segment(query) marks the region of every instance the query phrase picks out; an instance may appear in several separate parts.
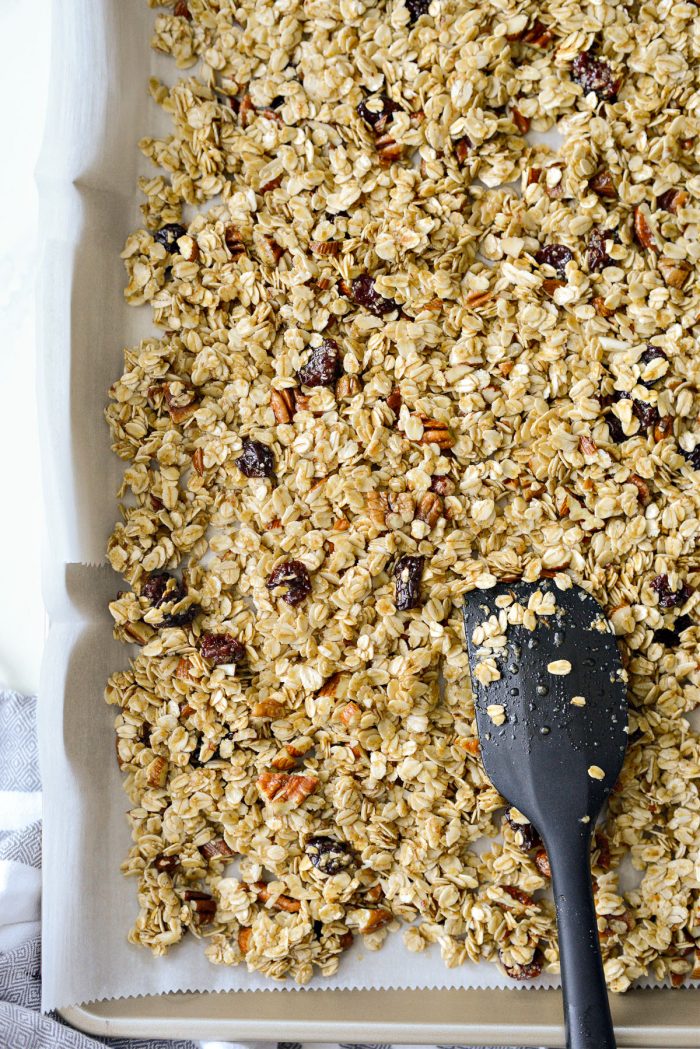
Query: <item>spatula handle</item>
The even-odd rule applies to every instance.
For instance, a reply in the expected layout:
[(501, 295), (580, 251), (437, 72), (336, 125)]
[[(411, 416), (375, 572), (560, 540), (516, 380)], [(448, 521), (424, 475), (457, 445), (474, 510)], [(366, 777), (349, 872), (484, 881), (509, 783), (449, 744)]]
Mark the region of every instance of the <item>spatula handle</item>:
[(600, 951), (590, 873), (590, 831), (588, 826), (580, 824), (548, 845), (557, 915), (566, 1029), (568, 1049), (616, 1049), (616, 1045)]

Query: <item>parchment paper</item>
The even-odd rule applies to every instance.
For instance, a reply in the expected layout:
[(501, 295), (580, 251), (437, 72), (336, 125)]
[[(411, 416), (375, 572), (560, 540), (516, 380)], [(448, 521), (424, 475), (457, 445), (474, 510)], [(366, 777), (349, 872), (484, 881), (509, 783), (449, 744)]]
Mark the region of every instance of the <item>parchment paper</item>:
[[(114, 641), (107, 605), (120, 585), (117, 576), (104, 563), (104, 549), (118, 511), (115, 497), (123, 464), (112, 454), (103, 414), (108, 386), (122, 371), (122, 350), (150, 330), (150, 310), (127, 307), (123, 299), (124, 272), (119, 254), (128, 232), (139, 225), (137, 176), (148, 169), (136, 146), (140, 137), (166, 129), (146, 89), (149, 71), (170, 82), (183, 73), (151, 52), (150, 41), (154, 13), (143, 0), (55, 0), (51, 92), (46, 138), (39, 169), (43, 255), (39, 287), (39, 396), (47, 526), (44, 559), (45, 598), (51, 624), (41, 677), (40, 748), (44, 791), (43, 1008), (48, 1010), (98, 999), (191, 990), (280, 989), (278, 985), (241, 967), (215, 967), (206, 960), (202, 943), (189, 936), (164, 958), (156, 959), (145, 949), (129, 945), (125, 936), (137, 913), (136, 885), (122, 876), (119, 869), (130, 843), (124, 794), (114, 752), (113, 711), (102, 699), (107, 676), (128, 662), (125, 647)], [(448, 971), (435, 948), (419, 956), (404, 949), (401, 934), (393, 934), (379, 953), (354, 948), (333, 979), (314, 978), (310, 988), (427, 988), (524, 986), (505, 979), (494, 965), (467, 965)], [(535, 986), (555, 986), (558, 980), (545, 976)]]

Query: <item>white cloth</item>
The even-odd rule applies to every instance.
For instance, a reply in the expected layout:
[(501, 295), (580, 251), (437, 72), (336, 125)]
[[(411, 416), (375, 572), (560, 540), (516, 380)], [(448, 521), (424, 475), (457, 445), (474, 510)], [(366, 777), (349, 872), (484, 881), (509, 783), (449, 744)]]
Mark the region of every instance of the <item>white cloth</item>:
[[(36, 700), (10, 691), (0, 691), (0, 1049), (96, 1049), (107, 1044), (85, 1036), (53, 1018), (40, 1014), (41, 797), (36, 735)], [(122, 1049), (196, 1049), (194, 1043), (157, 1040), (110, 1040), (108, 1045)], [(245, 1045), (209, 1042), (202, 1044), (201, 1049), (307, 1049), (296, 1043), (249, 1043)], [(360, 1046), (320, 1043), (316, 1049), (410, 1049), (402, 1046)]]

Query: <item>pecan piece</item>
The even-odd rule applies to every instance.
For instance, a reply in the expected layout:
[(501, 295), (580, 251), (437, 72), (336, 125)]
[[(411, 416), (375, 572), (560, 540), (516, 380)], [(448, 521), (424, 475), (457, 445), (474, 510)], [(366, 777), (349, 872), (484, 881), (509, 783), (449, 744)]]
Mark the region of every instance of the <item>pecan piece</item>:
[(340, 254), (342, 250), (342, 241), (309, 241), (309, 247), (314, 253), (323, 256), (330, 256), (334, 257)]
[(147, 767), (147, 781), (149, 786), (155, 788), (163, 788), (167, 782), (168, 770), (168, 762), (163, 756), (156, 756)]
[(637, 474), (634, 473), (629, 476), (628, 481), (633, 484), (634, 484), (638, 491), (638, 498), (642, 505), (646, 507), (651, 502), (651, 495), (649, 486), (646, 481)]
[(190, 904), (191, 909), (199, 921), (203, 924), (208, 924), (213, 921), (217, 906), (216, 902), (211, 894), (195, 890), (185, 890), (183, 899)]
[(273, 898), (265, 882), (259, 881), (248, 886), (248, 888), (255, 892), (257, 900), (262, 903), (266, 903), (274, 898), (273, 906), (289, 913), (296, 913), (300, 911), (301, 907), (300, 901), (283, 894)]
[(536, 852), (534, 859), (535, 866), (541, 875), (546, 878), (551, 878), (551, 867), (546, 849), (543, 847)]
[(225, 228), (224, 235), (224, 241), (233, 260), (235, 261), (247, 254), (245, 245), (240, 232), (235, 226), (230, 225)]
[(523, 43), (536, 47), (542, 48), (547, 47), (553, 38), (553, 34), (550, 28), (546, 26), (536, 18), (530, 29), (526, 31), (522, 38)]
[(283, 772), (289, 771), (296, 768), (297, 764), (295, 758), (289, 754), (286, 750), (282, 750), (271, 760), (271, 765), (275, 770)]
[(359, 720), (361, 716), (361, 710), (357, 704), (351, 701), (344, 705), (340, 712), (339, 716), (344, 725), (349, 726)]
[(187, 0), (177, 0), (173, 12), (175, 16), (184, 18), (188, 21), (192, 21), (192, 16), (188, 6)]
[(399, 388), (395, 387), (390, 393), (386, 400), (387, 405), (397, 417), (398, 417), (402, 403), (402, 396)]
[(272, 698), (267, 698), (256, 703), (251, 709), (251, 716), (256, 717), (274, 719), (282, 717), (286, 712), (286, 708), (284, 704)]
[(194, 470), (201, 476), (203, 476), (205, 471), (203, 455), (203, 449), (199, 446), (193, 454), (191, 459)]
[(456, 485), (450, 478), (445, 475), (436, 475), (431, 478), (430, 491), (434, 492), (440, 496), (445, 497), (454, 493), (456, 489)]
[(172, 420), (177, 424), (186, 421), (197, 409), (195, 389), (185, 383), (177, 380), (164, 384), (163, 391), (166, 405)]
[(244, 955), (250, 950), (250, 942), (252, 938), (252, 927), (240, 927), (237, 934), (237, 940), (239, 948)]
[(663, 210), (675, 214), (688, 203), (689, 195), (684, 189), (671, 188), (657, 197), (657, 206)]
[(475, 310), (483, 306), (492, 299), (492, 293), (486, 289), (485, 291), (476, 291), (466, 295), (465, 304), (468, 308)]
[(250, 94), (246, 93), (242, 98), (239, 105), (238, 114), (241, 126), (245, 128), (254, 120), (255, 108)]
[(531, 906), (534, 902), (533, 898), (531, 895), (516, 887), (511, 885), (503, 885), (503, 891), (515, 901), (526, 907)]
[(606, 168), (596, 173), (589, 181), (589, 188), (595, 192), (599, 196), (610, 199), (617, 199), (617, 192), (611, 174)]
[(652, 229), (644, 212), (641, 206), (634, 207), (633, 219), (634, 233), (639, 244), (646, 249), (651, 250), (655, 252), (659, 251)]
[(342, 674), (338, 672), (327, 679), (321, 687), (317, 691), (316, 695), (320, 697), (334, 697), (336, 694), (338, 686), (342, 678)]
[(347, 950), (352, 946), (354, 938), (352, 932), (348, 931), (340, 935), (339, 941), (339, 945), (342, 950)]
[(358, 915), (359, 930), (363, 935), (374, 931), (382, 927), (392, 920), (392, 913), (384, 908), (365, 908), (360, 911)]
[(662, 416), (654, 426), (653, 431), (653, 435), (654, 441), (658, 443), (673, 433), (673, 416)]
[(548, 296), (553, 297), (556, 290), (566, 285), (566, 281), (552, 278), (545, 278), (542, 282), (542, 289)]
[(598, 449), (596, 442), (591, 437), (586, 435), (582, 435), (579, 440), (579, 444), (582, 454), (587, 455), (595, 454)]
[(386, 515), (389, 511), (389, 499), (387, 494), (383, 492), (373, 491), (367, 493), (366, 499), (368, 515), (373, 523), (380, 528), (384, 528), (386, 524)]
[(318, 787), (319, 781), (315, 775), (297, 774), (289, 774), (281, 772), (267, 772), (260, 775), (256, 781), (256, 785), (262, 798), (276, 809), (285, 811), (298, 808)]
[(456, 158), (460, 166), (464, 166), (468, 159), (473, 147), (473, 144), (469, 137), (465, 135), (455, 141), (454, 145)]
[(358, 378), (353, 375), (342, 375), (337, 381), (335, 385), (335, 395), (338, 400), (349, 399), (361, 392), (361, 385)]
[(208, 859), (224, 857), (233, 857), (235, 853), (223, 838), (218, 839), (214, 839), (199, 847), (200, 852), (204, 858)]
[(443, 513), (443, 502), (439, 495), (431, 491), (427, 491), (420, 501), (416, 513), (416, 518), (424, 522), (431, 528), (435, 526)]
[(172, 874), (180, 865), (180, 858), (176, 855), (167, 855), (160, 853), (153, 858), (150, 866), (160, 873), (165, 873)]
[(677, 289), (681, 289), (686, 282), (691, 271), (691, 266), (687, 261), (672, 259), (663, 255), (658, 262), (658, 267), (662, 275), (667, 286)]
[(529, 131), (531, 122), (530, 118), (521, 113), (516, 107), (511, 107), (511, 114), (512, 120), (515, 125), (517, 130), (523, 135)]
[(421, 419), (424, 428), (422, 436), (420, 440), (420, 444), (435, 443), (443, 450), (453, 448), (456, 442), (446, 423), (420, 413), (417, 417)]
[(293, 417), (295, 412), (295, 398), (292, 389), (285, 389), (279, 390), (272, 388), (270, 392), (270, 404), (278, 424), (284, 424), (289, 423)]
[(284, 253), (284, 249), (271, 236), (265, 235), (257, 238), (256, 245), (261, 262), (270, 267), (275, 267)]

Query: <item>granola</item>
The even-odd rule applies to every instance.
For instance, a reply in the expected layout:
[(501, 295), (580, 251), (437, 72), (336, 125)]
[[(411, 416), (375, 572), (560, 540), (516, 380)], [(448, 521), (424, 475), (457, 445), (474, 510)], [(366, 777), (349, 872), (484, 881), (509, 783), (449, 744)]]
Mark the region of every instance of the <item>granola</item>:
[[(700, 752), (688, 717), (699, 703), (700, 358), (695, 347), (700, 310), (700, 79), (696, 5), (448, 0), (171, 0), (158, 6), (153, 44), (183, 71), (171, 85), (151, 79), (151, 95), (172, 119), (170, 134), (140, 142), (155, 171), (142, 181), (143, 223), (124, 247), (129, 303), (149, 304), (158, 333), (127, 349), (107, 413), (115, 450), (124, 461), (121, 511), (107, 553), (126, 586), (111, 605), (117, 637), (141, 649), (109, 683), (134, 842), (123, 869), (138, 881), (139, 912), (130, 939), (161, 955), (188, 933), (206, 939), (209, 959), (304, 983), (316, 972), (332, 974), (356, 935), (373, 950), (402, 922), (411, 951), (437, 943), (448, 966), (490, 958), (519, 980), (558, 970), (547, 855), (489, 784), (479, 758), (460, 612), (463, 593), (521, 577), (582, 584), (602, 603), (619, 639), (630, 684), (630, 748), (592, 852), (596, 902), (608, 984), (619, 991), (646, 974), (680, 984), (700, 966)], [(555, 125), (564, 139), (557, 152), (536, 139)], [(630, 859), (637, 884), (620, 883), (624, 859)]]

